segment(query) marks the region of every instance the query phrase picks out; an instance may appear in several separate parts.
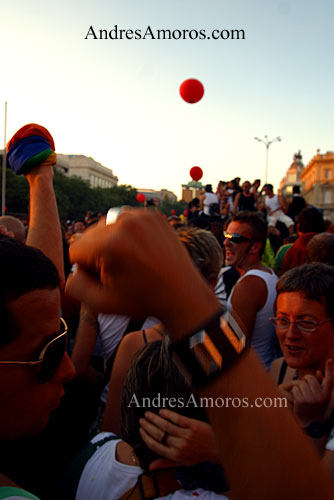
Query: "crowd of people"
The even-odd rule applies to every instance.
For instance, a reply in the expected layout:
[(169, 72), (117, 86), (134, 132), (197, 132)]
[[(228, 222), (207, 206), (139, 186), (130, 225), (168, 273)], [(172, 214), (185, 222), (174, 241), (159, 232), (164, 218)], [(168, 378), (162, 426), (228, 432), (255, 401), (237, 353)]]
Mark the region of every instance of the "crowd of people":
[(319, 210), (307, 204), (296, 187), (289, 203), (267, 183), (261, 188), (261, 180), (220, 182), (215, 194), (209, 184), (201, 196), (190, 203), (184, 221), (164, 220), (156, 206), (123, 210), (113, 224), (107, 224), (104, 215), (92, 212), (62, 229), (52, 183), (55, 158), (53, 139), (45, 128), (31, 123), (18, 131), (8, 144), (8, 166), (29, 182), (30, 208), (28, 229), (16, 217), (0, 217), (0, 242), (2, 334), (0, 340), (0, 415), (1, 451), (0, 498), (102, 500), (166, 498), (180, 500), (194, 496), (214, 500), (237, 500), (297, 498), (327, 500), (334, 497), (334, 235)]

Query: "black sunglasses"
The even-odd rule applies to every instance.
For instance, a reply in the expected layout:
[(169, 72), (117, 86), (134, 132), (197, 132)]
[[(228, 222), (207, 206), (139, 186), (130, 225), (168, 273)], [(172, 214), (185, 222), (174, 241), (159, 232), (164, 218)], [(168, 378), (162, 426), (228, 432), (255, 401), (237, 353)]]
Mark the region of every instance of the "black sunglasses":
[(230, 233), (226, 231), (225, 230), (223, 234), (224, 238), (224, 239), (228, 239), (231, 243), (238, 244), (245, 242), (250, 242), (253, 240), (251, 239), (241, 235), (238, 233)]
[(52, 379), (56, 373), (66, 351), (68, 327), (64, 319), (60, 318), (60, 333), (45, 346), (40, 353), (38, 361), (0, 361), (0, 364), (7, 364), (30, 365), (30, 366), (37, 365), (41, 365), (37, 374), (38, 383), (42, 384), (45, 383)]

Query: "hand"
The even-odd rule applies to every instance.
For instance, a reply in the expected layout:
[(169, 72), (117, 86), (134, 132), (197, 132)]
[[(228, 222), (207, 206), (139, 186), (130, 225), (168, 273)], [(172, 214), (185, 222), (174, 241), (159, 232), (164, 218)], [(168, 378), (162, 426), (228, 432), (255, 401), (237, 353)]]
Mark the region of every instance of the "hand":
[(37, 165), (29, 170), (25, 175), (25, 176), (29, 183), (32, 183), (36, 177), (43, 178), (44, 178), (52, 182), (53, 180), (54, 173), (51, 164), (47, 163), (47, 159), (44, 163)]
[(290, 409), (293, 410), (293, 406), (294, 400), (293, 395), (291, 391), (293, 386), (295, 385), (297, 381), (291, 381), (293, 382), (289, 382), (282, 384), (280, 384), (277, 388), (280, 394), (286, 399)]
[(329, 359), (326, 363), (324, 377), (319, 370), (315, 376), (311, 375), (306, 375), (302, 380), (294, 381), (288, 384), (284, 384), (285, 391), (290, 394), (290, 398), (292, 398), (293, 412), (300, 423), (302, 427), (307, 427), (312, 421), (326, 421), (332, 408), (330, 404), (332, 400), (332, 395), (334, 384), (334, 367), (333, 360)]
[(105, 226), (99, 225), (84, 233), (81, 239), (70, 246), (70, 261), (78, 263), (78, 268), (67, 283), (66, 291), (74, 297), (90, 305), (95, 310), (108, 313), (124, 314), (141, 317), (152, 315), (163, 321), (169, 330), (173, 340), (180, 338), (208, 320), (218, 312), (220, 307), (212, 291), (193, 264), (186, 250), (177, 237), (175, 233), (161, 215), (155, 212), (139, 210), (132, 210), (121, 214), (115, 224)]
[(8, 231), (6, 226), (4, 225), (0, 225), (0, 235), (2, 236), (6, 236), (11, 238), (15, 238), (15, 236), (13, 232), (12, 231)]
[(140, 419), (140, 430), (141, 436), (148, 447), (163, 457), (156, 460), (150, 465), (150, 470), (155, 470), (179, 465), (190, 466), (205, 461), (209, 461), (219, 462), (218, 455), (216, 449), (216, 442), (212, 428), (209, 424), (198, 420), (189, 418), (167, 409), (163, 409), (159, 411), (159, 415), (149, 412), (145, 412), (145, 418)]

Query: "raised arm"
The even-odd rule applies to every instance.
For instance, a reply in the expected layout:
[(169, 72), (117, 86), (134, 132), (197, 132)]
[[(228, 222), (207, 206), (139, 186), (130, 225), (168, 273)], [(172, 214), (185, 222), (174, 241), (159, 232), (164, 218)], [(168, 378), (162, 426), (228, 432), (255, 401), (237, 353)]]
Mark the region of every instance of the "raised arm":
[(54, 141), (48, 130), (40, 125), (32, 123), (24, 126), (17, 131), (7, 144), (7, 165), (18, 175), (25, 175), (29, 184), (30, 216), (26, 244), (37, 247), (47, 255), (57, 267), (60, 279), (60, 288), (63, 289), (65, 281), (64, 272), (62, 236), (56, 200), (53, 185), (53, 171), (52, 166), (56, 164), (56, 158)]
[(242, 193), (238, 193), (234, 201), (233, 211), (233, 215), (237, 215), (236, 214), (238, 210), (238, 207), (241, 194)]
[(43, 164), (32, 168), (26, 175), (27, 180), (29, 184), (30, 212), (29, 225), (26, 243), (28, 245), (37, 247), (45, 253), (53, 262), (57, 268), (61, 283), (61, 289), (64, 287), (65, 281), (63, 257), (63, 251), (62, 236), (58, 211), (57, 204), (53, 187), (53, 170), (51, 165)]
[[(218, 314), (220, 307), (215, 295), (194, 267), (189, 257), (174, 233), (158, 214), (137, 212), (122, 214), (114, 226), (96, 228), (85, 235), (71, 247), (71, 258), (80, 265), (78, 271), (68, 283), (68, 291), (81, 300), (90, 300), (91, 304), (105, 312), (113, 312), (121, 314), (153, 315), (162, 319), (174, 342), (186, 337)], [(312, 446), (304, 436), (287, 408), (255, 407), (256, 398), (277, 398), (278, 394), (254, 353), (250, 350), (221, 376), (199, 391), (200, 396), (216, 398), (233, 398), (237, 402), (247, 398), (250, 406), (245, 408), (238, 404), (223, 408), (213, 407), (207, 409), (217, 440), (220, 456), (236, 500), (276, 500), (301, 498), (305, 500), (333, 500), (333, 488)]]

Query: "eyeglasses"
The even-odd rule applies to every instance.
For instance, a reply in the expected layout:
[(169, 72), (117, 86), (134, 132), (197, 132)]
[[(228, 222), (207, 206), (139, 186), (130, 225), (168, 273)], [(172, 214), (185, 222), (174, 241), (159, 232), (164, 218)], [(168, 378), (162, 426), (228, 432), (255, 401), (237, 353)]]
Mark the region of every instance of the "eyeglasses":
[(239, 244), (245, 242), (249, 242), (253, 241), (251, 239), (241, 235), (238, 233), (230, 233), (226, 231), (225, 230), (223, 234), (224, 238), (225, 239), (229, 239), (230, 242), (235, 244)]
[(302, 320), (291, 321), (285, 317), (271, 317), (270, 320), (275, 327), (281, 331), (288, 330), (291, 324), (296, 324), (299, 331), (304, 332), (312, 332), (316, 331), (318, 327), (325, 323), (333, 320), (333, 318), (329, 318), (321, 322), (318, 322), (314, 320), (306, 320), (300, 319)]
[(60, 318), (60, 333), (45, 346), (40, 353), (38, 361), (0, 361), (0, 364), (36, 365), (41, 365), (37, 374), (38, 383), (42, 384), (45, 383), (52, 379), (57, 371), (66, 350), (68, 328), (64, 319)]

